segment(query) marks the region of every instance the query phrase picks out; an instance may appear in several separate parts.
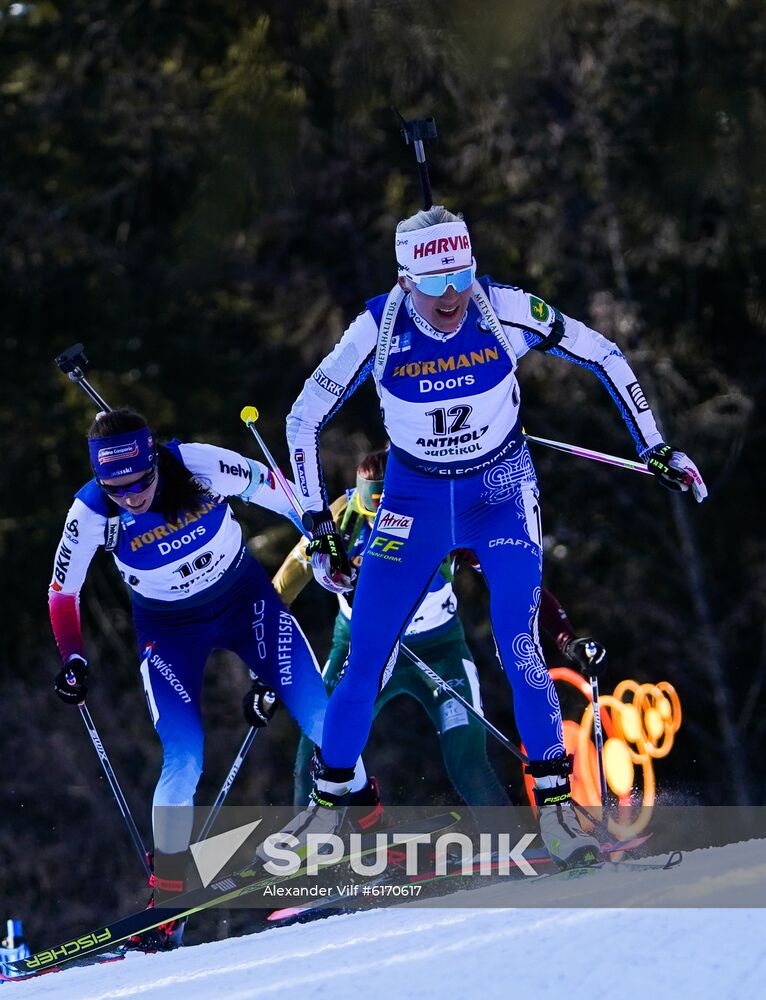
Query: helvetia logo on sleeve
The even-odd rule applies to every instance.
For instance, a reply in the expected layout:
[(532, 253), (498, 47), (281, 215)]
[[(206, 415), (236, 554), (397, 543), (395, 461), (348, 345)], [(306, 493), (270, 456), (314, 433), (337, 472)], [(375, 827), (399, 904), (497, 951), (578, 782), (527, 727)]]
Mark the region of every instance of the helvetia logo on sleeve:
[(219, 466), (221, 474), (227, 474), (235, 477), (250, 478), (250, 469), (239, 465), (240, 464), (230, 465), (219, 459)]
[(414, 521), (413, 517), (405, 515), (401, 515), (381, 508), (376, 526), (376, 530), (395, 537), (408, 538)]

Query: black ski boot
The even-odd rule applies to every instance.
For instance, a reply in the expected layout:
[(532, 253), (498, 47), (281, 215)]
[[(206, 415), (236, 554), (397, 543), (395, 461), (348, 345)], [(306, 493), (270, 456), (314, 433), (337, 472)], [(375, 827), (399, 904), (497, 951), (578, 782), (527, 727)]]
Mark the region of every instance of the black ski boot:
[[(155, 909), (155, 894), (162, 893), (162, 907), (156, 907), (159, 914), (161, 908), (172, 906), (172, 902), (165, 897), (183, 894), (187, 887), (185, 874), (189, 853), (167, 854), (157, 851), (148, 855), (152, 871), (148, 882), (152, 892), (146, 909)], [(126, 945), (128, 949), (149, 952), (171, 951), (181, 946), (187, 918), (172, 918), (152, 929), (128, 938)]]
[(380, 799), (380, 788), (376, 777), (371, 775), (363, 788), (350, 794), (347, 818), (348, 826), (355, 832), (366, 832), (380, 830), (386, 827), (386, 814)]

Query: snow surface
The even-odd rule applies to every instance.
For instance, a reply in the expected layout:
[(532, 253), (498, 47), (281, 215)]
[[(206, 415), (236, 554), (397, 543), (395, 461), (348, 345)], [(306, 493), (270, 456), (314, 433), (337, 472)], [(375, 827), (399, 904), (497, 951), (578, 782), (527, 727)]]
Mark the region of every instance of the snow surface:
[[(519, 887), (531, 908), (475, 907), (480, 899), (488, 905), (506, 894), (509, 888), (498, 886), (448, 896), (450, 907), (429, 908), (405, 906), (334, 916), (314, 923), (273, 928), (260, 933), (156, 955), (131, 954), (122, 962), (55, 973), (6, 987), (21, 996), (102, 1000), (161, 997), (165, 1000), (242, 999), (283, 996), (284, 1000), (394, 1000), (398, 998), (480, 998), (484, 1000), (549, 997), (559, 1000), (660, 1000), (692, 996), (693, 1000), (766, 997), (766, 910), (758, 908), (766, 903), (766, 841), (752, 841), (731, 846), (691, 852), (677, 869), (637, 873), (617, 870), (566, 882), (555, 879)], [(587, 907), (605, 894), (631, 906)]]

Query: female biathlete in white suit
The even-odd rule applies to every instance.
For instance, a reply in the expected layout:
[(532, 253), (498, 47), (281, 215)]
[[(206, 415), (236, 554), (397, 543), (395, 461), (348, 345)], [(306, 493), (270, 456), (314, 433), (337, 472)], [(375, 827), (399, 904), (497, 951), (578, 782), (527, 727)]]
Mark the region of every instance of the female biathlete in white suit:
[[(183, 892), (188, 846), (192, 830), (192, 806), (203, 763), (203, 731), (200, 701), (205, 664), (213, 648), (235, 651), (249, 667), (254, 681), (244, 700), (244, 714), (250, 725), (264, 725), (274, 710), (267, 693), (276, 691), (309, 739), (320, 740), (327, 697), (318, 666), (299, 625), (280, 600), (267, 574), (250, 554), (226, 498), (233, 496), (296, 519), (289, 502), (268, 468), (233, 451), (203, 443), (157, 443), (144, 418), (125, 408), (98, 415), (87, 436), (93, 477), (74, 497), (57, 550), (49, 593), (50, 618), (63, 663), (54, 690), (69, 704), (80, 704), (88, 693), (89, 671), (80, 627), (79, 594), (92, 558), (100, 547), (108, 548), (130, 593), (140, 661), (140, 671), (152, 719), (163, 746), (163, 764), (153, 799), (154, 871), (151, 885), (170, 893)], [(173, 921), (150, 933), (152, 947), (164, 948), (179, 944), (182, 927)], [(354, 781), (359, 805), (368, 805), (370, 788), (360, 761)]]

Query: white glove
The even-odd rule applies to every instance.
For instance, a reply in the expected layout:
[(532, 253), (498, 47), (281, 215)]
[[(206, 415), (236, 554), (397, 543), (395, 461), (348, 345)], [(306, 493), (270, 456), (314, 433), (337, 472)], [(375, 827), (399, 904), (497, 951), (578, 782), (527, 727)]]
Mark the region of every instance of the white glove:
[(355, 571), (352, 566), (350, 576), (336, 571), (332, 572), (333, 557), (325, 553), (317, 552), (311, 556), (311, 567), (315, 579), (322, 587), (334, 593), (346, 593), (352, 591), (354, 586)]
[(646, 464), (664, 486), (670, 489), (684, 492), (691, 488), (696, 501), (701, 503), (709, 494), (700, 473), (693, 461), (685, 453), (672, 449), (668, 444), (662, 444), (652, 449), (646, 456)]
[(312, 534), (311, 540), (306, 548), (306, 552), (310, 559), (314, 577), (324, 588), (334, 593), (344, 593), (353, 589), (353, 583), (356, 573), (349, 560), (331, 513), (328, 509), (317, 512), (305, 512), (303, 518), (304, 525)]
[(681, 452), (674, 451), (668, 463), (670, 467), (677, 470), (686, 477), (686, 481), (682, 486), (683, 490), (691, 488), (696, 501), (701, 502), (708, 497), (708, 492), (703, 479), (698, 469), (695, 464), (688, 456)]

